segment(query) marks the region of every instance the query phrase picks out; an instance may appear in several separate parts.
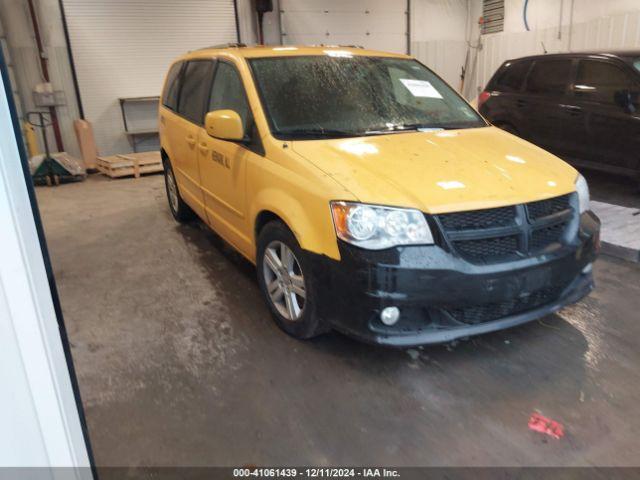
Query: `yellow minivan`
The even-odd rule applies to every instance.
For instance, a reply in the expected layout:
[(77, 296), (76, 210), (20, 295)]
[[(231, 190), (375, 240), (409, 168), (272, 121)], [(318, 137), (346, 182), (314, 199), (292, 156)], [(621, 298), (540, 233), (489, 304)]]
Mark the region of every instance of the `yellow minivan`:
[(514, 326), (544, 316), (582, 298), (593, 289), (592, 265), (599, 248), (599, 220), (589, 209), (589, 187), (575, 169), (554, 156), (489, 124), (437, 75), (410, 56), (346, 47), (249, 47), (238, 44), (189, 52), (170, 66), (159, 106), (159, 128), (168, 200), (172, 215), (180, 222), (199, 217), (257, 267), (258, 282), (278, 326), (296, 338), (309, 338), (332, 328), (368, 342), (396, 346), (437, 343)]

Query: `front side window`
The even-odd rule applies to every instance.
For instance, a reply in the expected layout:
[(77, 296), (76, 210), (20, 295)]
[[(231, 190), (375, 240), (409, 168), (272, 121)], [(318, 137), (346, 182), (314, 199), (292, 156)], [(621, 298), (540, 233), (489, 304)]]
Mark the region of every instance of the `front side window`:
[(430, 70), (414, 60), (382, 57), (353, 56), (345, 52), (341, 55), (301, 56), (250, 59), (250, 65), (273, 133), (277, 138), (304, 139), (323, 137), (362, 136), (431, 128), (447, 129), (480, 127), (487, 125), (464, 100)]
[(250, 116), (250, 111), (241, 79), (236, 69), (231, 65), (224, 62), (220, 62), (216, 72), (210, 99), (208, 111), (220, 110), (227, 109), (235, 111), (241, 118), (245, 131), (246, 131)]
[(177, 106), (180, 78), (179, 74), (180, 74), (182, 67), (182, 62), (175, 62), (170, 69), (167, 75), (162, 101), (163, 105), (175, 111)]
[(213, 70), (213, 62), (208, 60), (198, 61), (191, 61), (187, 63), (182, 76), (182, 85), (179, 96), (178, 103), (178, 113), (194, 123), (202, 124), (204, 119), (204, 111), (206, 99), (209, 92), (211, 77)]
[(624, 90), (637, 90), (637, 87), (629, 75), (620, 68), (615, 65), (606, 62), (594, 60), (582, 60), (579, 64), (574, 90), (582, 97), (594, 101), (611, 104), (615, 104), (615, 93)]
[(526, 90), (530, 93), (547, 94), (563, 94), (566, 90), (570, 79), (571, 69), (571, 59), (559, 59), (557, 60), (548, 60), (536, 61), (528, 77)]

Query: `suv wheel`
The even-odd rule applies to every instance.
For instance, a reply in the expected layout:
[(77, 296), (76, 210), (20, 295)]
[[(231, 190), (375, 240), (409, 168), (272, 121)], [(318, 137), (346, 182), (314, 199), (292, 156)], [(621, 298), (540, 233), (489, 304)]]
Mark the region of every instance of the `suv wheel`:
[(300, 339), (309, 339), (326, 331), (325, 325), (316, 313), (315, 292), (315, 284), (309, 263), (293, 234), (281, 221), (271, 221), (259, 232), (257, 251), (257, 271), (259, 285), (276, 323), (280, 328), (293, 337)]
[(194, 213), (188, 205), (181, 198), (175, 176), (169, 161), (166, 161), (164, 165), (164, 170), (165, 184), (169, 206), (173, 217), (179, 222), (186, 222), (191, 220), (195, 217)]

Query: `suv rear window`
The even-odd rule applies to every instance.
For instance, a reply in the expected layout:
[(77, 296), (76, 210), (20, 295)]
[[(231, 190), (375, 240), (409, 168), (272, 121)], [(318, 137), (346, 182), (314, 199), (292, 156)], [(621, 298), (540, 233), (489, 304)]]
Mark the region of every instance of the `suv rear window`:
[(569, 82), (571, 70), (571, 59), (559, 59), (557, 60), (548, 60), (536, 61), (528, 77), (526, 90), (530, 93), (561, 94), (565, 92)]
[(492, 89), (504, 92), (514, 92), (520, 90), (531, 63), (527, 61), (520, 61), (518, 62), (509, 62), (504, 64), (502, 72), (498, 76), (492, 88)]
[(183, 63), (181, 62), (176, 62), (170, 69), (167, 76), (162, 101), (163, 105), (175, 111), (177, 108), (177, 103), (180, 79), (179, 76)]

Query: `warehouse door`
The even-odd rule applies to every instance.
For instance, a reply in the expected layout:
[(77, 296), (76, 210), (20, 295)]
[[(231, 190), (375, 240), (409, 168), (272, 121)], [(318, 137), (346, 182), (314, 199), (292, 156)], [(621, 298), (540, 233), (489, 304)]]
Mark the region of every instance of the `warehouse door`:
[(344, 45), (358, 45), (366, 48), (401, 53), (408, 53), (408, 2), (400, 0), (354, 0), (350, 1), (336, 0), (280, 0), (282, 43), (286, 45), (309, 44)]
[(147, 142), (158, 142), (153, 132), (157, 127), (157, 103), (143, 98), (160, 95), (164, 77), (172, 60), (188, 51), (221, 43), (238, 41), (234, 0), (192, 0), (186, 2), (159, 0), (63, 0), (71, 47), (78, 79), (80, 93), (86, 119), (93, 124), (97, 147), (101, 155), (131, 152), (131, 136), (125, 133), (119, 98), (142, 97), (139, 101), (126, 103), (129, 132), (150, 132), (142, 149), (154, 147)]

